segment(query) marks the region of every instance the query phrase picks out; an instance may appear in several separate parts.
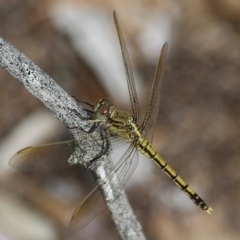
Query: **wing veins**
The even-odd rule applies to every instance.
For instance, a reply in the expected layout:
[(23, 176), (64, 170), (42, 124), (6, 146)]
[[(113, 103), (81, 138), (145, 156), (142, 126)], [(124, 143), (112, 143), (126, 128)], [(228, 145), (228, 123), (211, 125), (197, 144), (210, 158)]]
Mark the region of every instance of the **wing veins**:
[(21, 170), (29, 171), (30, 170), (44, 170), (55, 169), (65, 167), (69, 167), (70, 165), (67, 160), (73, 152), (75, 147), (75, 140), (66, 141), (50, 144), (36, 146), (25, 148), (19, 151), (10, 159), (9, 164), (12, 167)]
[[(120, 189), (122, 189), (134, 171), (136, 167), (138, 162), (138, 158), (137, 151), (135, 151), (134, 144), (131, 144), (127, 150), (115, 166), (114, 169), (103, 183), (97, 185), (84, 200), (79, 206), (74, 213), (71, 220), (69, 227), (69, 232), (74, 232), (81, 229), (87, 225), (96, 217), (105, 210), (106, 206), (103, 196), (101, 192), (100, 186), (106, 183), (111, 181), (116, 174), (119, 180)], [(130, 162), (124, 161), (130, 158)], [(132, 160), (131, 158), (132, 155)]]
[(124, 66), (126, 75), (129, 93), (132, 111), (133, 115), (137, 122), (138, 123), (142, 122), (141, 121), (140, 110), (139, 103), (136, 90), (134, 79), (133, 72), (129, 56), (126, 44), (117, 18), (116, 12), (114, 10), (113, 17), (114, 15), (114, 20), (117, 31), (122, 53)]
[[(160, 88), (162, 83), (162, 79), (164, 63), (166, 58), (168, 44), (166, 43), (165, 43), (162, 48), (156, 70), (154, 78), (151, 89), (151, 92), (149, 97), (148, 106), (143, 122), (140, 128), (142, 132), (147, 132), (145, 131), (150, 130), (150, 132), (152, 132), (149, 128), (153, 129), (155, 125), (156, 122), (159, 109), (160, 101)], [(149, 120), (153, 118), (155, 118), (151, 121)]]

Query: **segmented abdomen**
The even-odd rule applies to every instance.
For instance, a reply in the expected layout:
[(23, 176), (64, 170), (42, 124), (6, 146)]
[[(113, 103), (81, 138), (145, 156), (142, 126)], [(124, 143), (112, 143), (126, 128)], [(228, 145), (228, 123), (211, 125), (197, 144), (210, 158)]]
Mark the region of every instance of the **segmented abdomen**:
[(174, 170), (170, 165), (168, 165), (166, 161), (153, 149), (151, 145), (147, 140), (143, 138), (139, 138), (137, 149), (144, 155), (148, 158), (152, 160), (157, 166), (161, 168), (164, 173), (184, 192), (193, 202), (203, 210), (210, 214), (212, 210), (212, 208), (208, 206), (198, 194), (194, 192), (194, 190), (190, 187), (188, 185)]

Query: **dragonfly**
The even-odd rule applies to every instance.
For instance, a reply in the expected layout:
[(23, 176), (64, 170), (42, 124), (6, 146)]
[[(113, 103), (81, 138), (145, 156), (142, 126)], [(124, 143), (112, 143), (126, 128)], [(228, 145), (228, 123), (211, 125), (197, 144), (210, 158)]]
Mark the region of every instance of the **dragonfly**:
[[(146, 112), (142, 121), (140, 112), (140, 108), (136, 90), (132, 68), (127, 48), (117, 17), (116, 12), (113, 13), (114, 20), (120, 44), (126, 76), (132, 110), (132, 114), (119, 110), (106, 99), (99, 99), (95, 105), (87, 104), (92, 108), (88, 111), (93, 117), (89, 121), (105, 125), (108, 132), (108, 136), (113, 145), (113, 148), (125, 143), (130, 144), (127, 150), (116, 164), (113, 171), (107, 178), (105, 183), (112, 180), (114, 175), (117, 175), (121, 187), (123, 187), (131, 176), (138, 165), (138, 154), (139, 152), (155, 163), (176, 185), (184, 193), (198, 206), (204, 211), (210, 215), (213, 210), (183, 179), (154, 149), (151, 144), (152, 140), (154, 127), (157, 119), (160, 103), (160, 88), (162, 80), (163, 68), (167, 53), (168, 44), (166, 42), (162, 47), (151, 89)], [(10, 166), (22, 170), (42, 170), (70, 166), (69, 162), (67, 161), (74, 150), (76, 142), (73, 140), (63, 142), (25, 148), (16, 153), (10, 160)], [(99, 214), (106, 208), (100, 188), (103, 183), (99, 183), (78, 207), (73, 214), (69, 227), (69, 231), (73, 232), (82, 228), (88, 224)]]

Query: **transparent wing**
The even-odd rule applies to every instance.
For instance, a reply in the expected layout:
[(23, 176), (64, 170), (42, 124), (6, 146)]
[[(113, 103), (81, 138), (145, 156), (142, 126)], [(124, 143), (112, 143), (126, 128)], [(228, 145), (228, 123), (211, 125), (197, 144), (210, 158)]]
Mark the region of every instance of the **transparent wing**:
[(120, 44), (123, 58), (124, 65), (127, 81), (130, 99), (131, 103), (132, 111), (133, 115), (137, 122), (138, 123), (142, 122), (141, 121), (140, 112), (139, 102), (138, 101), (136, 89), (134, 79), (132, 68), (127, 48), (121, 29), (118, 22), (117, 16), (115, 11), (114, 10), (113, 17), (114, 15), (114, 20), (117, 31)]
[(14, 168), (27, 171), (32, 170), (36, 171), (39, 170), (47, 170), (66, 167), (69, 167), (70, 165), (67, 160), (74, 151), (75, 144), (74, 140), (70, 140), (72, 141), (68, 141), (51, 144), (36, 146), (25, 148), (16, 153), (9, 161), (9, 165)]
[[(136, 168), (139, 160), (137, 148), (136, 150), (135, 145), (134, 143), (130, 145), (130, 146), (126, 153), (127, 153), (127, 155), (122, 157), (116, 165), (115, 167), (115, 171), (113, 171), (117, 174), (118, 180), (122, 187), (123, 188), (132, 175)], [(111, 176), (110, 177), (111, 179)]]
[(119, 136), (113, 136), (110, 138), (111, 144), (112, 149), (116, 149), (120, 147), (124, 146), (128, 144), (128, 142), (127, 142), (122, 138)]
[(150, 140), (150, 143), (152, 140), (153, 130), (155, 126), (159, 110), (160, 102), (160, 89), (162, 81), (162, 78), (163, 68), (167, 53), (167, 49), (168, 45), (169, 44), (165, 43), (162, 48), (160, 56), (156, 70), (152, 86), (151, 91), (149, 98), (147, 110), (142, 124), (140, 128), (143, 134), (143, 136)]
[[(96, 217), (106, 209), (106, 205), (100, 188), (101, 184), (98, 184), (86, 198), (79, 206), (74, 213), (71, 220), (69, 227), (69, 232), (74, 232), (81, 229), (87, 225)], [(113, 177), (116, 174), (119, 180), (120, 188), (122, 189), (136, 168), (138, 163), (138, 153), (134, 147), (132, 143), (128, 149), (118, 162), (115, 167), (113, 172), (109, 176), (104, 183), (112, 181)]]
[(96, 217), (105, 210), (106, 206), (102, 195), (98, 185), (97, 185), (81, 204), (78, 207), (75, 211), (71, 219), (68, 231), (69, 233), (73, 233), (81, 229), (87, 225)]

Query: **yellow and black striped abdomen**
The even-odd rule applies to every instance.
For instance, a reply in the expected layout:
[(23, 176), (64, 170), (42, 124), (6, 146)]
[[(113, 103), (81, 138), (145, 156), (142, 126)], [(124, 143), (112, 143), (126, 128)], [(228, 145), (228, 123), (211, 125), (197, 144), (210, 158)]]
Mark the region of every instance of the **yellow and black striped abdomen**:
[(152, 160), (156, 165), (162, 169), (165, 173), (182, 191), (198, 206), (203, 210), (210, 214), (212, 210), (212, 208), (207, 205), (199, 196), (198, 194), (194, 192), (192, 188), (188, 186), (188, 185), (174, 170), (170, 165), (168, 165), (166, 161), (153, 149), (151, 145), (147, 140), (143, 138), (139, 138), (137, 149), (144, 155), (148, 158)]

